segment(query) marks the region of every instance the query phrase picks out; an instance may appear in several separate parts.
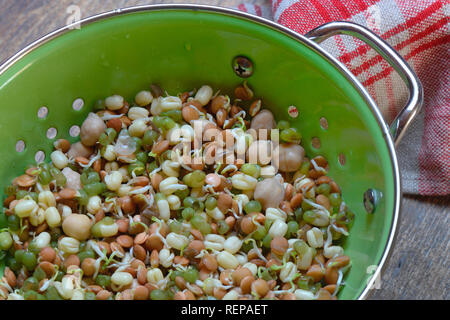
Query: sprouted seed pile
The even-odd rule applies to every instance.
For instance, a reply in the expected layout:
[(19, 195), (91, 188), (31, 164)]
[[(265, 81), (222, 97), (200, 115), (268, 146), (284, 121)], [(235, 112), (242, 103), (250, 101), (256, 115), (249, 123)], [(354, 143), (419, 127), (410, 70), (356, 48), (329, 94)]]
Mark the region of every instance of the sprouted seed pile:
[[(0, 257), (6, 265), (0, 281), (0, 300), (119, 300), (270, 299), (291, 300), (314, 299), (336, 299), (339, 291), (345, 284), (344, 276), (351, 266), (349, 257), (344, 254), (342, 243), (348, 235), (354, 216), (344, 203), (339, 186), (327, 175), (328, 163), (324, 157), (306, 158), (301, 143), (301, 133), (286, 120), (276, 121), (245, 82), (235, 89), (233, 100), (205, 85), (195, 91), (170, 96), (155, 85), (137, 94), (131, 105), (122, 96), (114, 95), (97, 102), (81, 126), (80, 141), (72, 144), (63, 138), (55, 141), (50, 161), (30, 166), (6, 188), (7, 196), (3, 204), (8, 226), (0, 230)], [(211, 157), (215, 153), (214, 162), (194, 149), (187, 158), (201, 160), (193, 163), (180, 156), (184, 145), (194, 145), (194, 122), (203, 128), (216, 129), (220, 136), (232, 139), (232, 143), (219, 152), (225, 140), (204, 137), (199, 149)], [(279, 139), (278, 162), (274, 165), (261, 161), (259, 152), (272, 142), (259, 134), (250, 133), (251, 129), (267, 129), (270, 137)], [(238, 148), (247, 155), (243, 159), (232, 158)], [(247, 159), (256, 154), (257, 161), (253, 163)], [(182, 137), (172, 133), (182, 131)]]

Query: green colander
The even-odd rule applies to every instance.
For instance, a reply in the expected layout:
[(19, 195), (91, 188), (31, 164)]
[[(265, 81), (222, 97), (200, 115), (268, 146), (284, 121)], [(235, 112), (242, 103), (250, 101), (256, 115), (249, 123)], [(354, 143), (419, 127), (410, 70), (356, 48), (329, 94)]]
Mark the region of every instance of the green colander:
[[(233, 10), (206, 6), (182, 5), (156, 5), (117, 10), (83, 20), (79, 29), (72, 25), (50, 34), (21, 51), (0, 67), (0, 105), (4, 115), (0, 119), (0, 134), (2, 138), (0, 180), (6, 185), (28, 165), (49, 158), (53, 141), (59, 138), (77, 141), (80, 125), (97, 99), (117, 93), (131, 100), (137, 91), (156, 83), (172, 94), (209, 84), (229, 94), (243, 79), (233, 63), (236, 56), (244, 56), (253, 62), (253, 73), (246, 79), (257, 97), (263, 98), (264, 107), (271, 109), (279, 120), (289, 120), (302, 131), (304, 146), (308, 156), (324, 155), (328, 160), (331, 175), (341, 187), (346, 202), (356, 215), (354, 226), (344, 246), (353, 263), (340, 295), (342, 299), (365, 298), (377, 278), (391, 248), (398, 220), (401, 195), (399, 172), (394, 146), (420, 107), (422, 100), (422, 91), (420, 83), (404, 60), (382, 40), (363, 27), (351, 23), (335, 22), (320, 27), (303, 36), (270, 21)], [(401, 74), (410, 90), (410, 99), (389, 130), (373, 100), (359, 82), (345, 67), (315, 43), (336, 34), (348, 34), (358, 37), (373, 47)], [(0, 214), (0, 228), (5, 224), (5, 216)]]

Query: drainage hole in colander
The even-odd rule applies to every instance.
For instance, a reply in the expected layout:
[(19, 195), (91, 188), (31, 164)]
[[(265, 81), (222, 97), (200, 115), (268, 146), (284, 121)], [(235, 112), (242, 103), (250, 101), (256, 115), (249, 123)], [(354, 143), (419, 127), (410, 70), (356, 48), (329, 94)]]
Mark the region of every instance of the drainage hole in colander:
[(346, 164), (346, 158), (344, 154), (342, 153), (341, 152), (338, 156), (338, 161), (342, 167), (343, 166)]
[(44, 106), (40, 108), (39, 109), (37, 113), (38, 118), (43, 119), (47, 117), (48, 113), (48, 108)]
[(15, 147), (16, 151), (19, 152), (19, 153), (24, 151), (25, 147), (25, 142), (22, 140), (18, 140)]
[(328, 128), (328, 122), (326, 118), (322, 117), (321, 117), (319, 121), (320, 125), (321, 128), (325, 130), (329, 129)]
[(57, 133), (57, 129), (53, 127), (50, 127), (47, 131), (46, 135), (48, 139), (54, 139), (56, 137)]
[(80, 133), (80, 127), (76, 125), (73, 125), (69, 130), (69, 135), (72, 137), (77, 137)]
[(35, 159), (36, 163), (40, 163), (44, 161), (45, 157), (45, 153), (43, 151), (39, 150), (40, 151), (37, 151), (35, 155)]
[(82, 109), (84, 105), (84, 100), (80, 98), (78, 98), (73, 101), (72, 108), (76, 111), (78, 111)]
[(314, 149), (319, 149), (321, 145), (320, 138), (316, 137), (313, 137), (311, 140), (311, 144)]

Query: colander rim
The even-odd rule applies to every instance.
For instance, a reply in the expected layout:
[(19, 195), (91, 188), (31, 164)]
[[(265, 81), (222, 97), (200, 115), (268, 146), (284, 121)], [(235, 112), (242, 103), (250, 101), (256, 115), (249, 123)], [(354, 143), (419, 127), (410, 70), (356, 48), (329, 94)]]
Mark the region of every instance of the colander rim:
[(362, 97), (366, 103), (378, 124), (388, 149), (393, 171), (394, 183), (394, 209), (388, 239), (382, 255), (375, 271), (358, 298), (358, 300), (366, 299), (375, 283), (380, 276), (391, 254), (393, 245), (395, 241), (398, 229), (398, 222), (400, 218), (400, 214), (402, 193), (401, 181), (396, 153), (393, 140), (387, 125), (382, 116), (380, 111), (375, 102), (366, 89), (356, 77), (338, 60), (315, 42), (300, 34), (271, 20), (233, 9), (210, 5), (192, 4), (153, 4), (151, 5), (142, 5), (116, 9), (85, 18), (73, 23), (60, 28), (34, 41), (3, 62), (0, 66), (0, 76), (13, 66), (17, 62), (25, 56), (48, 42), (66, 33), (71, 31), (77, 26), (87, 25), (101, 20), (126, 14), (149, 11), (176, 10), (205, 11), (212, 12), (245, 19), (263, 25), (281, 33), (305, 45), (332, 64), (352, 85)]

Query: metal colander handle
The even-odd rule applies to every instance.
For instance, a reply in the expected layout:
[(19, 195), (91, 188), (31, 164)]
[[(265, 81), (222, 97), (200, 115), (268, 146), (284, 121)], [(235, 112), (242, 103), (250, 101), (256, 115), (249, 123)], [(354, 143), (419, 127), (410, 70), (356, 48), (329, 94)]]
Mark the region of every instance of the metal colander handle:
[(421, 108), (423, 101), (423, 89), (420, 81), (417, 76), (405, 60), (387, 43), (381, 38), (370, 30), (360, 25), (354, 23), (337, 21), (328, 23), (320, 26), (308, 32), (305, 36), (314, 41), (320, 43), (330, 37), (337, 35), (351, 35), (363, 41), (378, 53), (398, 72), (404, 81), (409, 91), (409, 99), (404, 108), (399, 113), (390, 125), (390, 132), (396, 145), (399, 143), (407, 128)]

